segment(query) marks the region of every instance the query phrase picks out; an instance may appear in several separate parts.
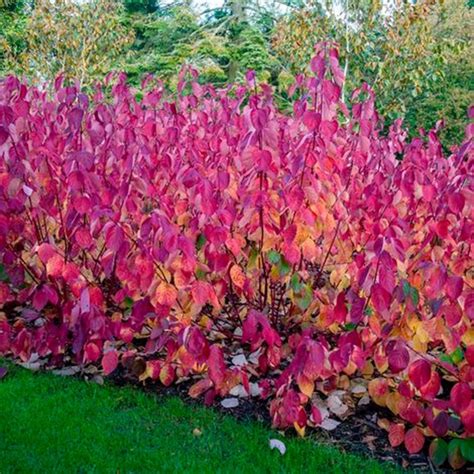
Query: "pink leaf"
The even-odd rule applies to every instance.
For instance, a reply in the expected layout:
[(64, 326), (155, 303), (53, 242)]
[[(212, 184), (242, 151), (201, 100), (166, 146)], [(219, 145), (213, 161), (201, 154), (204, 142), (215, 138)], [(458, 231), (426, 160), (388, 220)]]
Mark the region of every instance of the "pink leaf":
[(104, 354), (104, 355), (102, 359), (102, 366), (104, 371), (104, 375), (108, 375), (112, 373), (116, 368), (118, 364), (118, 354), (116, 350), (111, 350)]

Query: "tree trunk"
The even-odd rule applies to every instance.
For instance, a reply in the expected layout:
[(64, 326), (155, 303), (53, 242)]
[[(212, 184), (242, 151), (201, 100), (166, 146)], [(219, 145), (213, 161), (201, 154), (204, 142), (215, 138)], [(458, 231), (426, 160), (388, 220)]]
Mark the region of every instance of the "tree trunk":
[[(237, 47), (241, 41), (240, 32), (238, 29), (239, 25), (243, 23), (246, 19), (245, 4), (245, 0), (230, 0), (229, 4), (231, 12), (232, 18), (232, 22), (237, 28), (237, 34), (232, 40), (234, 47)], [(228, 69), (228, 78), (229, 82), (235, 82), (239, 69), (239, 64), (237, 59), (234, 56), (230, 61)]]

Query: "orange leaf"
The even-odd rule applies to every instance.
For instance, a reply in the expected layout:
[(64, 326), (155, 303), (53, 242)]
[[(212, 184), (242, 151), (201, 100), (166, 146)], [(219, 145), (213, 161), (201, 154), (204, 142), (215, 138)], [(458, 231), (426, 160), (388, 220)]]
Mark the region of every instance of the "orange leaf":
[(244, 274), (241, 268), (237, 265), (233, 265), (230, 271), (230, 276), (233, 283), (237, 288), (242, 289), (243, 289), (245, 282), (246, 279)]
[(157, 288), (155, 296), (158, 303), (164, 306), (172, 306), (176, 302), (177, 298), (177, 292), (175, 288), (171, 285), (162, 281)]

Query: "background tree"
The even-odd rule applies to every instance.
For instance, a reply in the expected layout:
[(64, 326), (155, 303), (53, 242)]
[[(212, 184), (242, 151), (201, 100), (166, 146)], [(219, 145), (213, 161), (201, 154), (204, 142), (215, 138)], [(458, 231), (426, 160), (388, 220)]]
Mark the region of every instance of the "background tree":
[[(449, 68), (456, 69), (455, 65), (461, 60), (464, 70), (472, 67), (472, 57), (467, 59), (468, 34), (460, 30), (453, 35), (449, 31), (449, 24), (454, 26), (453, 15), (461, 8), (464, 24), (471, 11), (461, 0), (422, 0), (414, 3), (402, 0), (396, 0), (390, 3), (377, 0), (309, 0), (281, 19), (274, 32), (273, 45), (276, 55), (284, 66), (284, 72), (293, 74), (304, 68), (313, 52), (313, 44), (324, 39), (331, 39), (340, 44), (341, 61), (346, 72), (345, 93), (367, 81), (375, 89), (379, 109), (390, 120), (407, 113), (410, 117), (409, 124), (422, 123), (431, 128), (437, 118), (429, 110), (433, 91), (446, 90)], [(462, 74), (458, 84), (462, 89), (463, 103), (468, 101), (470, 86), (465, 82), (466, 74)], [(410, 115), (416, 115), (418, 121), (412, 120)]]
[(248, 69), (253, 69), (263, 77), (268, 77), (273, 65), (268, 38), (262, 28), (264, 23), (258, 21), (264, 18), (265, 12), (244, 0), (231, 0), (218, 7), (199, 11), (190, 4), (173, 4), (166, 6), (155, 3), (145, 5), (135, 1), (125, 1), (125, 9), (124, 22), (135, 32), (135, 42), (121, 64), (123, 68), (136, 83), (144, 72), (151, 72), (168, 79), (175, 78), (183, 63), (189, 63), (199, 68), (202, 80), (220, 85), (234, 81)]
[(26, 25), (30, 6), (26, 0), (0, 0), (0, 74), (6, 73), (13, 69), (15, 64), (15, 60), (26, 48), (27, 43), (26, 30)]
[(147, 73), (153, 73), (166, 80), (172, 81), (175, 77), (184, 63), (191, 62), (200, 68), (204, 78), (221, 84), (227, 80), (222, 65), (229, 60), (223, 38), (217, 36), (206, 30), (205, 25), (200, 24), (200, 16), (190, 6), (182, 5), (161, 6), (157, 4), (150, 5), (144, 9), (142, 4), (137, 7), (136, 2), (125, 3), (125, 10), (123, 16), (123, 23), (134, 32), (134, 41), (127, 54), (117, 60), (118, 67), (126, 72), (132, 82), (138, 83), (143, 75)]
[(76, 2), (68, 0), (38, 0), (34, 2), (34, 7), (27, 16), (24, 26), (25, 36), (25, 44), (20, 51), (10, 51), (8, 62), (12, 70), (21, 72), (36, 80), (50, 80), (61, 72), (68, 78), (76, 78), (82, 85), (87, 85), (109, 72), (115, 59), (120, 55), (131, 42), (132, 34), (120, 23), (121, 2), (114, 0), (90, 0), (86, 2)]
[(474, 51), (473, 46), (474, 24), (474, 2), (469, 3), (464, 0), (445, 0), (443, 8), (438, 10), (435, 16), (429, 19), (433, 26), (433, 36), (438, 44), (451, 42), (451, 49), (445, 50), (444, 61), (439, 65), (440, 79), (430, 88), (424, 88), (416, 98), (410, 98), (406, 108), (406, 120), (413, 130), (417, 124), (424, 124), (429, 127), (438, 120), (444, 119), (445, 126), (441, 133), (442, 142), (449, 144), (462, 141), (467, 119), (467, 108), (474, 103)]

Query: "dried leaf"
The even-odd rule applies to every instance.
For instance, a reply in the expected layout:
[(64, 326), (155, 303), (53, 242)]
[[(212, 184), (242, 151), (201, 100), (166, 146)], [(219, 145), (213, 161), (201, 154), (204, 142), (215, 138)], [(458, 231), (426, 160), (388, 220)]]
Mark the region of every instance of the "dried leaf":
[(277, 439), (270, 439), (269, 441), (269, 445), (272, 450), (275, 449), (276, 449), (281, 453), (279, 454), (284, 455), (286, 452), (286, 448), (285, 444), (281, 441)]

